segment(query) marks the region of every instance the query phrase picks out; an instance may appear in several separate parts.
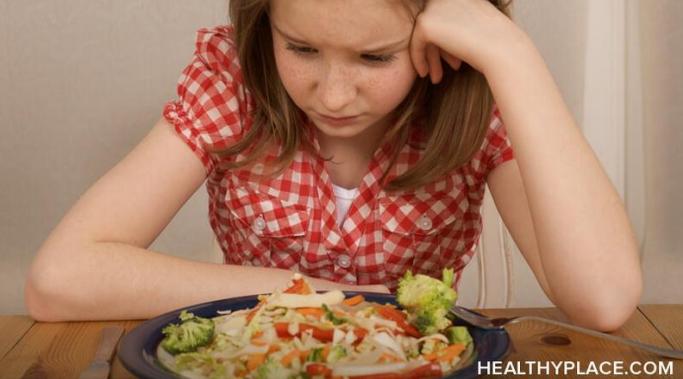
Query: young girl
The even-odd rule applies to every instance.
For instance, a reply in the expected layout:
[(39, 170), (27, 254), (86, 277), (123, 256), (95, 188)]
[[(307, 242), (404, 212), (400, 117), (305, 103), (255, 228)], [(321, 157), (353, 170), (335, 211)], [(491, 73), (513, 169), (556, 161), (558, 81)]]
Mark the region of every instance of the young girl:
[[(546, 294), (575, 323), (605, 331), (622, 326), (638, 304), (642, 283), (636, 243), (620, 199), (570, 115), (540, 55), (528, 37), (506, 16), (508, 7), (499, 0), (347, 0), (231, 0), (231, 26), (200, 30), (194, 57), (181, 76), (177, 99), (168, 103), (161, 119), (139, 146), (91, 188), (58, 225), (41, 248), (31, 268), (26, 285), (26, 304), (32, 316), (40, 321), (149, 318), (169, 310), (213, 299), (267, 292), (288, 281), (293, 271), (307, 275), (318, 289), (391, 291), (406, 270), (438, 276), (444, 266), (460, 273), (471, 257), (482, 228), (479, 210), (487, 183), (502, 217)], [(146, 250), (177, 211), (206, 179), (210, 222), (224, 253), (225, 265), (189, 261)]]

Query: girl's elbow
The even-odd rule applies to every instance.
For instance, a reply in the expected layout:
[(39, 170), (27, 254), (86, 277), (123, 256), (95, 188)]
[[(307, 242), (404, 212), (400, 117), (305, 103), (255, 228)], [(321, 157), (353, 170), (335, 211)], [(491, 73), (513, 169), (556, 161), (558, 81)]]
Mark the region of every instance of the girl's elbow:
[(46, 322), (53, 321), (57, 321), (53, 315), (48, 311), (50, 302), (47, 296), (40, 292), (38, 285), (30, 277), (25, 281), (24, 294), (24, 301), (26, 309), (30, 317), (37, 321)]
[(37, 321), (45, 322), (58, 321), (55, 316), (50, 310), (50, 305), (52, 302), (49, 294), (44, 289), (44, 284), (39, 282), (42, 281), (30, 275), (25, 282), (24, 293), (24, 301), (26, 309), (30, 317)]
[(595, 329), (607, 332), (611, 332), (621, 328), (633, 315), (639, 305), (643, 290), (642, 270), (638, 261), (632, 265), (628, 271), (623, 273), (623, 280), (615, 280), (612, 286), (605, 286), (600, 296), (594, 297), (595, 321)]
[(613, 332), (619, 330), (630, 318), (636, 309), (635, 305), (634, 307), (615, 310), (617, 309), (608, 309), (598, 312), (596, 312), (583, 320), (583, 326), (603, 332)]
[(632, 317), (638, 306), (642, 292), (642, 282), (635, 281), (629, 284), (629, 288), (616, 292), (606, 293), (601, 297), (594, 298), (593, 303), (584, 308), (584, 313), (573, 320), (577, 324), (604, 332), (612, 332), (622, 328), (625, 323)]
[(63, 304), (64, 300), (69, 298), (69, 293), (68, 278), (53, 266), (48, 263), (37, 259), (32, 265), (25, 281), (24, 292), (24, 301), (26, 309), (30, 317), (37, 321), (48, 322), (67, 321), (68, 319), (64, 313), (66, 308)]

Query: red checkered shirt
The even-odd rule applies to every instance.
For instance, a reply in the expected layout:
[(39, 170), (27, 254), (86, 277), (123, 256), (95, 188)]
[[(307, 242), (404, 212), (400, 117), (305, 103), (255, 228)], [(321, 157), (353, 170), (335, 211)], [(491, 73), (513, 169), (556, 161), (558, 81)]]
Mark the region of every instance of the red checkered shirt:
[[(194, 151), (206, 168), (210, 223), (223, 250), (225, 263), (285, 268), (315, 277), (351, 284), (386, 284), (392, 291), (406, 270), (439, 277), (443, 267), (450, 267), (456, 271), (456, 288), (463, 269), (472, 257), (482, 229), (480, 209), (484, 195), (487, 174), (498, 165), (513, 158), (513, 152), (498, 112), (493, 111), (487, 135), (481, 147), (469, 162), (437, 181), (416, 190), (391, 194), (381, 189), (379, 181), (389, 162), (390, 144), (385, 144), (377, 150), (359, 187), (359, 194), (353, 201), (341, 228), (336, 223), (335, 198), (330, 178), (321, 159), (305, 151), (297, 152), (291, 165), (279, 175), (265, 180), (253, 174), (259, 168), (223, 170), (218, 164), (222, 158), (206, 152), (206, 148), (227, 146), (241, 138), (252, 123), (250, 113), (255, 105), (244, 85), (229, 25), (198, 31), (195, 56), (179, 78), (177, 99), (166, 104), (163, 115), (174, 127), (180, 138)], [(402, 147), (397, 162), (390, 170), (389, 177), (395, 177), (419, 160), (424, 151), (408, 145)]]

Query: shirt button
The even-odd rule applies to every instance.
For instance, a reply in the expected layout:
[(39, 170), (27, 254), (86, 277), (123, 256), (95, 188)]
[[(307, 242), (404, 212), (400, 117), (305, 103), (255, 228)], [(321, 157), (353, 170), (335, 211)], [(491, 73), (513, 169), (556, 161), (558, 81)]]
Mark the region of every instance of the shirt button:
[(263, 217), (264, 216), (260, 216), (255, 220), (253, 225), (257, 232), (262, 232), (266, 227), (266, 223)]
[(431, 219), (424, 215), (419, 219), (418, 224), (418, 226), (421, 230), (426, 231), (431, 230), (433, 225)]
[(351, 260), (349, 256), (345, 254), (341, 254), (343, 255), (338, 256), (336, 260), (337, 265), (342, 268), (346, 269), (350, 267), (351, 265)]

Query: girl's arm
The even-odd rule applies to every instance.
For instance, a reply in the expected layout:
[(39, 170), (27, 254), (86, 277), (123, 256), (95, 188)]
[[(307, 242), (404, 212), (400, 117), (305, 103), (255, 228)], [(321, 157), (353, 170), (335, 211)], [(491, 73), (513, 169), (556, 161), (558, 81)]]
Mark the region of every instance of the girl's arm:
[[(605, 330), (612, 330), (621, 326), (632, 314), (639, 301), (642, 290), (642, 281), (637, 243), (622, 202), (587, 142), (576, 125), (539, 53), (530, 42), (521, 46), (516, 54), (491, 67), (485, 73), (505, 122), (510, 139), (514, 147), (518, 169), (512, 164), (493, 169), (488, 182), (501, 213), (508, 213), (509, 217), (522, 218), (525, 212), (515, 203), (526, 197), (532, 221), (518, 231), (520, 240), (535, 234), (536, 248), (526, 253), (527, 259), (536, 262), (546, 280), (551, 298), (574, 322)], [(509, 188), (517, 191), (507, 193)]]
[[(162, 119), (135, 149), (87, 191), (52, 232), (40, 249), (30, 269), (25, 286), (25, 299), (27, 308), (32, 317), (40, 321), (115, 319), (144, 319), (178, 308), (201, 302), (228, 297), (269, 292), (286, 284), (293, 272), (277, 269), (215, 264), (188, 260), (146, 250), (185, 202), (205, 180), (205, 170), (201, 163), (174, 133), (172, 126)], [(386, 292), (385, 286), (349, 286), (311, 278), (312, 284), (320, 289), (337, 288)]]
[(488, 183), (501, 214), (543, 288), (553, 302), (575, 323), (603, 330), (612, 330), (621, 326), (633, 312), (640, 299), (642, 281), (637, 244), (622, 202), (570, 114), (541, 56), (526, 34), (488, 2), (481, 0), (430, 0), (424, 13), (419, 16), (411, 48), (416, 68), (421, 75), (430, 74), (434, 82), (440, 81), (441, 72), (439, 54), (455, 68), (462, 59), (486, 76), (502, 116), (515, 151), (516, 160), (501, 165), (489, 174)]

